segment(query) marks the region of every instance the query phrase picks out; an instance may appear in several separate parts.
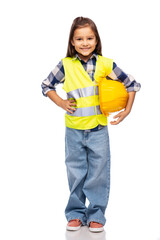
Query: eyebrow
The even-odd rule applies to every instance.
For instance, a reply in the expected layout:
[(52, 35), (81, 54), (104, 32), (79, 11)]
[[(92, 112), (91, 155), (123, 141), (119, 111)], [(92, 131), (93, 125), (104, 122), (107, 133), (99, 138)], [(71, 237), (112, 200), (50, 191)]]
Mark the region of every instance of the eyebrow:
[[(87, 38), (96, 37), (93, 35), (88, 35)], [(75, 38), (83, 38), (83, 36), (75, 36)]]

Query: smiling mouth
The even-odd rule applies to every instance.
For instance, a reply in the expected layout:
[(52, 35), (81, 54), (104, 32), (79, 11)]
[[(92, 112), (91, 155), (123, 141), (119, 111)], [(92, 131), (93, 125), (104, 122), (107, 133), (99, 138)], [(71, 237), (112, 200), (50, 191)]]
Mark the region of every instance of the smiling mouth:
[(81, 50), (89, 50), (91, 48), (81, 48)]

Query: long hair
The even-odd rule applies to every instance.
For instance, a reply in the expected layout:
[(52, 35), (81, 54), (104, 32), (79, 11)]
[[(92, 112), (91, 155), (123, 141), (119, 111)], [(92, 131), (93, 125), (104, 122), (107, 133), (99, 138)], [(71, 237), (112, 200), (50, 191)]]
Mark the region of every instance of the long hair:
[(66, 57), (73, 57), (76, 53), (76, 51), (74, 47), (71, 42), (73, 40), (74, 32), (77, 28), (82, 28), (86, 26), (92, 27), (91, 28), (95, 35), (96, 36), (97, 44), (95, 49), (94, 52), (100, 55), (102, 55), (102, 48), (101, 41), (97, 28), (95, 24), (91, 19), (82, 17), (77, 17), (73, 22), (71, 28), (69, 36), (68, 46), (67, 51)]

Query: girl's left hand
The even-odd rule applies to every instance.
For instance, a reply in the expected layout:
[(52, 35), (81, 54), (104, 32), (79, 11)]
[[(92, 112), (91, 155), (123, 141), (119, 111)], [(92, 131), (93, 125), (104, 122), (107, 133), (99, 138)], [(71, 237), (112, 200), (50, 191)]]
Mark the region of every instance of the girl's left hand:
[(122, 120), (123, 122), (123, 119), (130, 113), (128, 112), (125, 110), (118, 113), (118, 114), (113, 117), (113, 119), (119, 118), (117, 120), (113, 121), (110, 122), (111, 125), (116, 125), (120, 123)]

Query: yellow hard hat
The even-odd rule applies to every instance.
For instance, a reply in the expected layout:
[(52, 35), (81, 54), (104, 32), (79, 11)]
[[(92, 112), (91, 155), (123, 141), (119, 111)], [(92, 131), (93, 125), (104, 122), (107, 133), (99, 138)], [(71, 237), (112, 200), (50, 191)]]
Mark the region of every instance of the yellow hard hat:
[(125, 108), (128, 100), (128, 94), (125, 88), (125, 87), (121, 82), (112, 80), (109, 80), (105, 78), (103, 79), (101, 79), (99, 83), (99, 91), (100, 103), (100, 107), (102, 112), (105, 116), (109, 116), (110, 113), (114, 112), (119, 111)]

